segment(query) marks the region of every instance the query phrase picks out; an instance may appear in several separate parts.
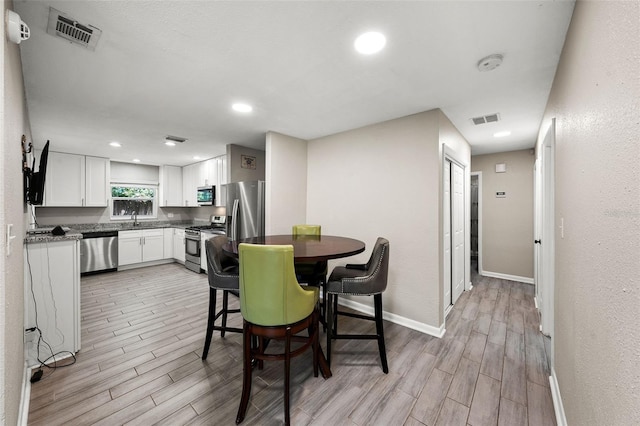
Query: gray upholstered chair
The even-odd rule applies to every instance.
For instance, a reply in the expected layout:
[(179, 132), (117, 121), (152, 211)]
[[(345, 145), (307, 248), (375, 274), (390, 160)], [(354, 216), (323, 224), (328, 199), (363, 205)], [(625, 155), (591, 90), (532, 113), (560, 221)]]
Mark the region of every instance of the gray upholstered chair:
[[(228, 309), (228, 299), (229, 293), (239, 297), (239, 263), (237, 258), (226, 255), (222, 249), (223, 245), (228, 242), (228, 238), (222, 234), (211, 238), (205, 241), (208, 270), (208, 279), (210, 291), (208, 321), (204, 349), (203, 348), (202, 360), (206, 359), (210, 345), (213, 331), (217, 330), (221, 332), (221, 337), (224, 337), (226, 331), (243, 333), (241, 328), (227, 327), (227, 314), (232, 313), (239, 313), (241, 309)], [(217, 290), (223, 291), (223, 296), (222, 309), (216, 313), (216, 296)], [(221, 326), (216, 326), (215, 321), (222, 316), (222, 321)]]
[[(383, 372), (388, 374), (388, 368), (384, 338), (382, 314), (382, 294), (387, 287), (389, 252), (389, 240), (379, 237), (376, 242), (369, 260), (366, 264), (360, 265), (350, 264), (334, 268), (328, 280), (327, 287), (327, 361), (331, 363), (331, 342), (335, 339), (377, 339)], [(374, 317), (338, 310), (338, 295), (374, 296)], [(337, 334), (337, 328), (338, 315), (347, 316), (374, 321), (376, 325), (376, 334), (367, 335), (357, 334)]]

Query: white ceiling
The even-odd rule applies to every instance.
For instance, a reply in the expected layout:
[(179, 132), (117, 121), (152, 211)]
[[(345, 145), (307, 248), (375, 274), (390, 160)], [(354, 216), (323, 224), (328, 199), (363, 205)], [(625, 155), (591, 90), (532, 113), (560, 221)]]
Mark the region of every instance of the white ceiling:
[[(471, 144), (473, 154), (533, 148), (573, 9), (573, 1), (361, 1), (357, 2), (323, 1), (88, 1), (14, 0), (14, 7), (31, 29), (31, 38), (20, 43), (27, 100), (34, 144), (39, 147), (51, 139), (51, 150), (103, 156), (126, 162), (138, 157), (143, 163), (183, 165), (195, 162), (194, 155), (207, 158), (223, 154), (228, 142), (264, 150), (265, 132), (272, 130), (306, 140), (440, 107)], [(46, 33), (50, 5), (85, 25), (93, 25), (103, 32), (94, 52)], [(353, 41), (360, 33), (372, 30), (382, 31), (388, 39), (385, 49), (377, 55), (364, 56), (354, 52)], [(476, 65), (484, 55), (504, 54), (504, 63), (492, 72), (479, 72)], [(475, 126), (470, 118), (499, 112), (502, 121)], [(251, 103), (255, 109), (250, 114), (238, 114), (229, 107), (236, 101)], [(184, 136), (188, 141), (171, 149), (163, 144), (165, 135)], [(497, 140), (492, 133), (509, 129), (512, 135)], [(121, 149), (108, 146), (111, 141), (121, 142)]]

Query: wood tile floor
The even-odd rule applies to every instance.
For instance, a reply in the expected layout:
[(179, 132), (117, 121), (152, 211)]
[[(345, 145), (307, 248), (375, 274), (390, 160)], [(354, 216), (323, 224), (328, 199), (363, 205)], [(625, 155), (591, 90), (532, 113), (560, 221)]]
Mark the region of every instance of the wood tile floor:
[[(390, 373), (382, 374), (375, 342), (339, 340), (334, 347), (331, 379), (314, 378), (309, 354), (292, 359), (292, 425), (555, 425), (548, 380), (548, 368), (542, 335), (538, 331), (538, 317), (534, 306), (532, 285), (475, 276), (473, 290), (464, 293), (448, 316), (446, 337), (438, 339), (386, 321), (385, 328)], [(241, 391), (241, 335), (230, 332), (224, 339), (215, 333), (207, 361), (200, 361), (207, 317), (208, 287), (206, 275), (192, 273), (177, 263), (82, 278), (82, 348), (74, 365), (56, 370), (46, 370), (44, 378), (32, 386), (29, 419), (31, 425), (201, 424), (206, 425), (234, 425)], [(254, 372), (251, 402), (243, 425), (278, 425), (283, 421), (282, 363), (266, 363), (264, 370)], [(341, 316), (340, 329), (366, 330), (374, 325)], [(237, 315), (231, 322), (239, 326), (242, 319)]]

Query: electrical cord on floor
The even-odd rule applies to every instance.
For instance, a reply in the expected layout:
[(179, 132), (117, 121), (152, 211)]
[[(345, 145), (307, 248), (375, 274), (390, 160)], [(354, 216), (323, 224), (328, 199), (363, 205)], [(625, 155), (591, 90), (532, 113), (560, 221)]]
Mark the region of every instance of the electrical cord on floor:
[[(55, 354), (49, 343), (43, 337), (41, 329), (39, 328), (37, 303), (33, 286), (33, 277), (29, 254), (28, 246), (25, 251), (30, 281), (30, 289), (34, 305), (34, 313), (35, 325), (36, 326), (25, 330), (38, 333), (38, 339), (36, 343), (36, 359), (40, 364), (37, 370), (32, 375), (30, 382), (33, 383), (40, 381), (43, 377), (43, 366), (53, 370), (52, 373), (58, 368), (66, 367), (75, 364), (76, 358), (72, 352), (66, 351), (61, 351)], [(55, 357), (69, 353), (74, 361), (67, 364), (59, 365)], [(51, 354), (52, 355), (43, 360), (40, 359), (40, 345), (45, 344)], [(53, 358), (53, 365), (47, 364)]]

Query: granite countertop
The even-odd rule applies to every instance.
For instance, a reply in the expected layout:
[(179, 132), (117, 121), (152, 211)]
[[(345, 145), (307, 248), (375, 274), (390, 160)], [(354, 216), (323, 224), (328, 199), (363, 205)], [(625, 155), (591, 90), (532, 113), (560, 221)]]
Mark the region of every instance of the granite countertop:
[(130, 221), (115, 223), (74, 224), (62, 225), (66, 228), (69, 228), (65, 235), (57, 236), (50, 233), (52, 232), (27, 234), (25, 238), (25, 243), (51, 242), (82, 239), (82, 232), (122, 231), (165, 228), (186, 228), (190, 226), (206, 224), (207, 221), (181, 221), (177, 222), (161, 221), (140, 221), (137, 226), (134, 226), (134, 222)]

